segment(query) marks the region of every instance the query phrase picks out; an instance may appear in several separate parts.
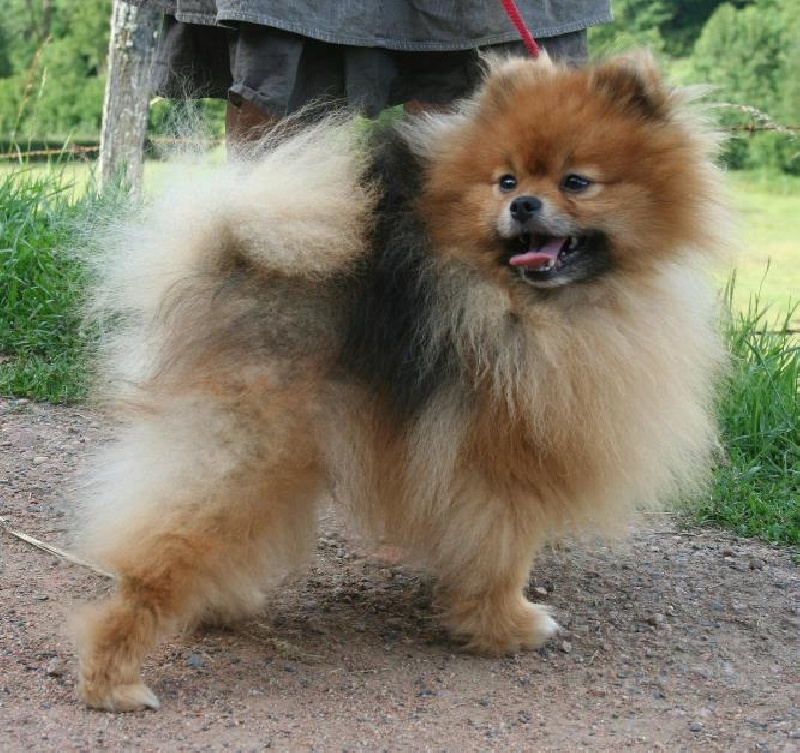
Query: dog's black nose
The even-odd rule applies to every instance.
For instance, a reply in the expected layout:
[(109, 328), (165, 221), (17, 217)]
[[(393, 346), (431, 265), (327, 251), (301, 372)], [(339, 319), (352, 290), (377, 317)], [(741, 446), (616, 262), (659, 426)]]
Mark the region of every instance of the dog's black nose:
[(524, 222), (530, 219), (542, 206), (542, 202), (537, 197), (530, 195), (524, 195), (515, 198), (510, 205), (510, 213), (512, 218), (520, 222)]

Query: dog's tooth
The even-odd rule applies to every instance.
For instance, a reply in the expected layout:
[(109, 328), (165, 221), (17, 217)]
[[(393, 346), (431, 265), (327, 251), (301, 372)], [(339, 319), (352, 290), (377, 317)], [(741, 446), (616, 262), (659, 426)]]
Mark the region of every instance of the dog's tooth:
[(569, 236), (568, 247), (571, 250), (577, 247), (578, 243), (578, 238), (575, 236)]

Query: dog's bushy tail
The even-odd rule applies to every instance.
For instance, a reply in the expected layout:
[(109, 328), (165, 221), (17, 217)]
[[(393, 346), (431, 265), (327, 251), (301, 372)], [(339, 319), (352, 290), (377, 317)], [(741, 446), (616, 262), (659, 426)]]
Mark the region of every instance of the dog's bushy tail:
[(231, 163), (208, 166), (184, 158), (169, 167), (174, 178), (153, 199), (131, 208), (109, 224), (90, 259), (95, 275), (88, 316), (100, 328), (100, 369), (97, 394), (107, 398), (109, 384), (114, 383), (111, 398), (125, 391), (124, 385), (141, 384), (158, 368), (157, 353), (165, 329), (164, 314), (178, 297), (197, 302), (208, 298), (231, 278), (241, 279), (243, 275), (289, 279), (311, 285), (352, 269), (364, 250), (364, 239), (374, 200), (372, 189), (364, 177), (367, 156), (359, 126), (346, 115), (329, 115), (312, 124), (288, 123), (265, 135), (248, 156)]

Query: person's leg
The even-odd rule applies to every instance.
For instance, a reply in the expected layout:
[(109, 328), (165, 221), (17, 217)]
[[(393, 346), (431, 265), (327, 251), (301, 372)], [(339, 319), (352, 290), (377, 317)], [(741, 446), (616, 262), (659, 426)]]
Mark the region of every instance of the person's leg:
[(541, 44), (553, 60), (566, 63), (570, 65), (578, 65), (588, 62), (588, 35), (586, 29), (552, 37), (546, 37), (539, 40)]
[(173, 99), (182, 99), (206, 97), (225, 99), (230, 82), (230, 77), (226, 30), (217, 27), (179, 22), (172, 16), (166, 15), (164, 19), (156, 54), (153, 81), (153, 91), (160, 96)]
[(311, 106), (343, 102), (344, 90), (342, 55), (339, 47), (277, 29), (249, 24), (241, 24), (230, 36), (230, 51), (232, 83), (229, 90), (226, 122), (229, 146), (235, 149), (237, 144), (244, 147), (258, 141), (269, 129), (283, 118)]
[(423, 52), (419, 53), (403, 52), (394, 53), (398, 72), (390, 93), (389, 99), (391, 104), (402, 104), (407, 113), (415, 114), (426, 111), (444, 111), (454, 102), (471, 94), (481, 80), (481, 72), (477, 52), (473, 50), (448, 52)]
[(303, 49), (302, 37), (277, 30), (251, 24), (241, 24), (229, 32), (228, 44), (232, 82), (227, 92), (226, 133), (229, 150), (235, 154), (238, 146), (244, 147), (260, 140), (269, 129), (288, 113), (291, 94)]
[(375, 118), (386, 108), (395, 103), (390, 101), (392, 88), (398, 75), (398, 70), (395, 53), (385, 49), (352, 46), (342, 48), (344, 63), (344, 89), (348, 107), (371, 118)]
[[(428, 111), (439, 111), (447, 109), (454, 101), (469, 96), (479, 84), (483, 74), (480, 52), (476, 50), (465, 50), (452, 52), (394, 53), (397, 71), (389, 98), (389, 104), (403, 104), (406, 111), (412, 114)], [(586, 30), (538, 40), (553, 60), (576, 65), (586, 62), (588, 55), (588, 39)], [(522, 41), (494, 45), (481, 51), (502, 55), (529, 55)]]
[(269, 129), (279, 121), (279, 117), (267, 114), (259, 107), (250, 101), (233, 92), (229, 92), (226, 111), (226, 138), (228, 149), (234, 152), (240, 147), (259, 140)]

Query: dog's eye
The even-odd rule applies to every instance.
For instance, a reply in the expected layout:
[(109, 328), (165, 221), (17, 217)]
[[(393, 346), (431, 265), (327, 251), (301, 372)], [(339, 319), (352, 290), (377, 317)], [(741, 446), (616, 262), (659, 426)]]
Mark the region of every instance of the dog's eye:
[(569, 192), (576, 193), (584, 191), (592, 185), (592, 180), (576, 174), (568, 174), (562, 179), (561, 186), (562, 190)]
[(498, 181), (499, 188), (503, 192), (507, 192), (511, 191), (517, 187), (517, 181), (516, 177), (510, 174), (505, 174), (500, 177)]

